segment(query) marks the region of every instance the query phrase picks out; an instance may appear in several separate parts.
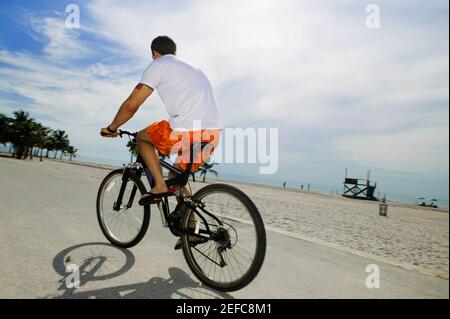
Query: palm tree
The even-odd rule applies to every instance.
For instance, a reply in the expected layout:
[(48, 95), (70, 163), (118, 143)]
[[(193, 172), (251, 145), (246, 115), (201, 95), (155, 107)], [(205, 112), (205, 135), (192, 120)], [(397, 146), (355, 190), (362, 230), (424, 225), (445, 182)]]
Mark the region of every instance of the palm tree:
[(31, 130), (29, 133), (27, 146), (29, 150), (29, 153), (30, 159), (33, 159), (33, 156), (36, 155), (36, 151), (38, 151), (38, 145), (43, 137), (44, 131), (43, 132), (44, 127), (39, 123), (33, 122), (31, 126)]
[(77, 152), (78, 150), (72, 146), (69, 146), (67, 152), (69, 155), (70, 156), (69, 161), (73, 160), (72, 159), (72, 158), (76, 158), (77, 156)]
[(68, 138), (66, 138), (68, 139), (64, 141), (61, 149), (60, 159), (64, 159), (62, 158), (67, 155), (70, 145), (70, 142)]
[(76, 156), (77, 150), (71, 146), (68, 136), (65, 131), (61, 130), (54, 131), (31, 119), (29, 113), (22, 110), (13, 112), (12, 119), (0, 113), (0, 144), (10, 143), (10, 152), (13, 148), (13, 156), (19, 159), (36, 156), (40, 155), (40, 159), (42, 162), (43, 150), (47, 149), (46, 157), (48, 158), (50, 151), (55, 151), (55, 159), (58, 151), (61, 151), (60, 158), (68, 153), (71, 159)]
[(48, 145), (50, 142), (50, 137), (51, 129), (42, 125), (39, 124), (39, 126), (37, 129), (37, 140), (36, 145), (38, 149), (38, 153), (34, 154), (37, 156), (38, 154), (41, 162), (43, 158), (43, 150), (48, 147)]
[(30, 141), (29, 140), (30, 134), (33, 130), (33, 127), (35, 123), (34, 120), (29, 117), (29, 113), (21, 110), (13, 112), (14, 116), (10, 126), (12, 134), (10, 139), (15, 149), (15, 154), (17, 159), (21, 159), (23, 155), (27, 155), (28, 150)]
[(57, 142), (56, 143), (54, 131), (50, 131), (49, 135), (46, 141), (45, 147), (47, 151), (45, 157), (48, 158), (49, 158), (49, 152), (55, 150)]
[(13, 120), (5, 115), (0, 113), (0, 144), (6, 145), (6, 143), (9, 143), (9, 151), (8, 151), (10, 154), (13, 147), (12, 141), (11, 143), (12, 132), (11, 128), (13, 124), (12, 122)]
[(134, 155), (136, 156), (138, 153), (138, 148), (137, 144), (132, 142), (132, 140), (131, 140), (127, 143), (126, 147), (128, 147), (129, 151)]
[(57, 130), (53, 132), (53, 136), (54, 144), (53, 146), (55, 151), (54, 157), (56, 160), (57, 152), (61, 150), (61, 159), (65, 149), (69, 144), (68, 136), (65, 131), (61, 130)]
[(6, 116), (5, 115), (0, 113), (0, 144), (5, 144), (9, 142), (9, 124), (11, 123), (11, 119)]
[(218, 163), (214, 163), (204, 162), (196, 172), (200, 172), (200, 176), (203, 176), (203, 182), (207, 181), (206, 180), (206, 174), (209, 172), (215, 174), (216, 178), (218, 176), (218, 172), (217, 171), (212, 169), (214, 166), (214, 165), (218, 165)]

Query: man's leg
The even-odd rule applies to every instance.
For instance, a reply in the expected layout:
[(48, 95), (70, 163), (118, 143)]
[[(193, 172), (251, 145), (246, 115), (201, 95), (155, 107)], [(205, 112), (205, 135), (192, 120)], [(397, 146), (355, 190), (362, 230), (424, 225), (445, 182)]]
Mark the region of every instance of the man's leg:
[[(180, 189), (181, 194), (188, 197), (192, 196), (191, 192), (184, 186)], [(174, 167), (180, 170), (183, 170), (179, 164), (177, 163), (176, 163), (172, 165), (174, 166)], [(171, 178), (175, 177), (175, 176), (170, 170), (168, 175), (170, 179)]]
[[(197, 221), (194, 213), (190, 213), (188, 227), (191, 229), (195, 229), (197, 225)], [(190, 191), (187, 187), (183, 186), (180, 190), (181, 194), (188, 197), (192, 196), (191, 192)], [(179, 249), (181, 246), (181, 239), (182, 238), (178, 239), (175, 245), (175, 249)], [(193, 242), (194, 242), (199, 239), (196, 237), (190, 236), (189, 240)], [(181, 166), (177, 163), (176, 162), (173, 166), (181, 170), (182, 170)], [(174, 173), (169, 172), (169, 177), (175, 177)]]
[(157, 154), (157, 151), (151, 140), (148, 136), (145, 129), (138, 133), (137, 141), (139, 149), (139, 153), (150, 171), (154, 180), (155, 184), (153, 188), (151, 189), (151, 193), (157, 194), (161, 193), (168, 192), (168, 189), (165, 183), (163, 175), (160, 166), (160, 160)]
[[(186, 186), (182, 186), (180, 189), (181, 194), (187, 197), (193, 196), (192, 195), (190, 191)], [(189, 220), (189, 227), (195, 228), (196, 224), (195, 214), (191, 214)], [(181, 166), (177, 163), (176, 162), (173, 166), (178, 169), (182, 170)], [(175, 177), (175, 175), (171, 172), (169, 172), (169, 178)], [(180, 200), (179, 198), (178, 201)]]

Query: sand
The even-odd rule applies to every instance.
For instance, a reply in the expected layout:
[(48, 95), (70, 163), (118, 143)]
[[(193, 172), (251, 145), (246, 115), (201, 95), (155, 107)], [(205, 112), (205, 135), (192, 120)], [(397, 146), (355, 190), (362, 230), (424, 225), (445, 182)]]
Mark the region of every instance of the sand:
[[(449, 212), (444, 210), (435, 211), (425, 208), (412, 207), (405, 205), (389, 205), (388, 210), (388, 217), (383, 217), (378, 214), (379, 207), (378, 203), (355, 200), (324, 194), (284, 189), (273, 187), (233, 182), (224, 182), (235, 186), (243, 191), (253, 200), (260, 211), (266, 225), (272, 227), (318, 239), (331, 243), (368, 253), (385, 257), (397, 261), (423, 267), (432, 270), (448, 272), (449, 268)], [(73, 162), (54, 160), (45, 160), (41, 162), (35, 160), (26, 162), (42, 170), (58, 170), (77, 179), (94, 179), (99, 183), (112, 167), (92, 165), (77, 165)], [(199, 182), (191, 183), (192, 189), (196, 191), (214, 180), (206, 183)]]

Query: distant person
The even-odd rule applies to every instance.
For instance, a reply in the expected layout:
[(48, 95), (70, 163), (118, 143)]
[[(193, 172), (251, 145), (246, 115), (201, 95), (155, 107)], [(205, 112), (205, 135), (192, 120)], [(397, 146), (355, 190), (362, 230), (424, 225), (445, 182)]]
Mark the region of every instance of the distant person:
[(302, 186), (301, 184), (301, 190), (305, 189), (304, 188), (303, 184)]
[(287, 187), (286, 186), (286, 182), (283, 183), (283, 188)]
[[(139, 83), (121, 106), (111, 124), (101, 130), (101, 135), (107, 137), (117, 137), (119, 128), (133, 117), (145, 100), (156, 90), (164, 103), (169, 119), (154, 123), (140, 131), (137, 138), (139, 153), (150, 171), (155, 183), (154, 187), (147, 193), (143, 194), (139, 202), (140, 206), (160, 202), (164, 195), (168, 195), (169, 190), (164, 180), (157, 151), (163, 155), (173, 154), (182, 152), (183, 154), (177, 158), (175, 166), (180, 169), (186, 170), (189, 159), (188, 151), (191, 144), (199, 142), (207, 142), (213, 145), (212, 150), (217, 147), (222, 126), (221, 117), (216, 102), (211, 83), (203, 72), (180, 59), (176, 55), (176, 44), (172, 39), (166, 36), (159, 36), (152, 41), (151, 45), (152, 61), (144, 72)], [(208, 159), (212, 152), (211, 150), (208, 154), (201, 154), (206, 152), (199, 152), (191, 168), (192, 173)], [(184, 187), (182, 191), (184, 195), (190, 196), (189, 191)]]

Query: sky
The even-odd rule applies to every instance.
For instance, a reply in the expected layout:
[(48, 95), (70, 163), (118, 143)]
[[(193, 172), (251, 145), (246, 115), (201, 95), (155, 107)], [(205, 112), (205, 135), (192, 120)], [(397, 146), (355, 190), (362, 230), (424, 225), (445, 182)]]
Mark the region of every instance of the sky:
[[(128, 158), (123, 140), (101, 140), (97, 131), (110, 123), (121, 103), (128, 97), (147, 65), (151, 62), (150, 43), (158, 35), (170, 35), (178, 44), (178, 56), (203, 70), (211, 81), (227, 128), (278, 128), (278, 169), (274, 175), (261, 175), (257, 164), (219, 164), (219, 173), (255, 181), (276, 183), (284, 181), (292, 188), (307, 183), (341, 187), (346, 166), (354, 177), (365, 178), (367, 168), (382, 191), (419, 196), (430, 196), (448, 199), (449, 171), (449, 1), (399, 0), (395, 1), (325, 0), (306, 1), (290, 0), (209, 1), (205, 0), (147, 1), (96, 0), (64, 2), (55, 0), (33, 1), (0, 1), (0, 112), (9, 114), (18, 109), (29, 111), (33, 118), (55, 129), (65, 129), (80, 155), (120, 160)], [(168, 118), (159, 96), (154, 94), (124, 128), (137, 131), (156, 121)], [(77, 4), (80, 9), (80, 28), (66, 28), (67, 4)], [(367, 28), (366, 20), (371, 13), (366, 11), (369, 2), (379, 7), (379, 28)]]

